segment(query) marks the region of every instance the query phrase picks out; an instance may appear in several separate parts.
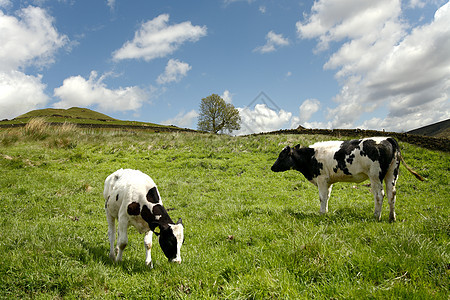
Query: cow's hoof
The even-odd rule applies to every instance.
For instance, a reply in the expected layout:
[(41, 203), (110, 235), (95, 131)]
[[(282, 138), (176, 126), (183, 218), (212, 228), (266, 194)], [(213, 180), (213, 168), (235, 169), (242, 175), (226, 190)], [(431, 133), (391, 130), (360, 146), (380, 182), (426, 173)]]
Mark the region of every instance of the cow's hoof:
[(392, 223), (396, 221), (396, 216), (394, 215), (395, 216), (390, 215), (389, 220), (390, 223)]
[(381, 221), (381, 213), (375, 212), (374, 215), (375, 219), (379, 222)]

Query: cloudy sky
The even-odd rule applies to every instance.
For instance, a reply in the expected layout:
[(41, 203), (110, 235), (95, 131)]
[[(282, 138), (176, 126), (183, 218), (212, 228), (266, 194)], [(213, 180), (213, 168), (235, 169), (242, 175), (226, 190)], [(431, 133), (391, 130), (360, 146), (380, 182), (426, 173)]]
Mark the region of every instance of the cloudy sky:
[(352, 0), (328, 0), (306, 1), (282, 0), (206, 0), (202, 1), (140, 0), (0, 0), (0, 119), (10, 119), (33, 109), (86, 107), (123, 120), (134, 120), (196, 128), (200, 100), (215, 92), (239, 109), (243, 122), (240, 134), (302, 126), (310, 128), (361, 128), (405, 131), (450, 118), (450, 2), (438, 0)]

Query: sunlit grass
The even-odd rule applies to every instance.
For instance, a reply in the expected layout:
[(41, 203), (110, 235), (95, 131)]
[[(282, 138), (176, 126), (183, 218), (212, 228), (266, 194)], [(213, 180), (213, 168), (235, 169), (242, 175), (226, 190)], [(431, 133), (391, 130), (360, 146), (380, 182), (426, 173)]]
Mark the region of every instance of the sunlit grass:
[[(53, 127), (38, 138), (19, 129), (0, 132), (0, 164), (3, 174), (0, 178), (0, 298), (193, 298), (233, 299), (390, 298), (447, 299), (449, 282), (449, 243), (450, 239), (448, 169), (450, 158), (448, 153), (432, 151), (401, 143), (406, 161), (428, 181), (420, 183), (402, 167), (397, 192), (397, 223), (389, 224), (387, 202), (383, 207), (382, 222), (373, 220), (373, 202), (369, 187), (362, 184), (336, 184), (330, 200), (328, 215), (320, 216), (317, 189), (296, 172), (273, 173), (269, 170), (284, 145), (306, 145), (328, 138), (324, 136), (296, 135), (237, 137), (189, 133), (156, 133), (70, 129), (58, 131)], [(109, 262), (106, 218), (104, 214), (103, 183), (107, 175), (120, 168), (135, 168), (149, 174), (158, 186), (164, 203), (173, 219), (183, 218), (186, 239), (181, 251), (182, 265), (169, 265), (155, 239), (153, 248), (154, 270), (145, 268), (143, 238), (134, 228), (129, 228), (129, 244), (125, 251), (123, 264), (115, 265)]]

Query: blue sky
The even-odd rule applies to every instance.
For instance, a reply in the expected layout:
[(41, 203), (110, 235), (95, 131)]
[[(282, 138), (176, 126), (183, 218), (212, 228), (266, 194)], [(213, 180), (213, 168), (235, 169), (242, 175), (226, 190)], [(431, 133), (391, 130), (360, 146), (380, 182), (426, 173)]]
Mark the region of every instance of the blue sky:
[(234, 134), (241, 134), (302, 126), (310, 128), (361, 128), (405, 131), (450, 118), (450, 5), (448, 1), (338, 0), (298, 1), (270, 0), (212, 0), (198, 1), (98, 0), (20, 1), (0, 0), (0, 119), (10, 119), (31, 110), (51, 107), (55, 108), (86, 107), (122, 120), (134, 120), (196, 128), (200, 100), (215, 92), (240, 110), (243, 123), (242, 129)]

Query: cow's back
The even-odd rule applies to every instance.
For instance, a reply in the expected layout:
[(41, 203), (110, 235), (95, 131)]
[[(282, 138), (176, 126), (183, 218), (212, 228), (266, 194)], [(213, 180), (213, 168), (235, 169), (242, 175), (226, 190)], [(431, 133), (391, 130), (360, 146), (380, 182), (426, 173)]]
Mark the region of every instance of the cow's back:
[(368, 177), (377, 176), (382, 180), (386, 174), (387, 170), (391, 164), (399, 148), (397, 143), (394, 139), (386, 137), (374, 137), (345, 141), (336, 141), (320, 142), (309, 146), (315, 150), (315, 159), (324, 166), (321, 175), (330, 177), (330, 182), (345, 181), (360, 182), (366, 180)]
[(113, 217), (117, 218), (121, 210), (126, 211), (126, 207), (132, 202), (138, 202), (143, 201), (142, 197), (145, 197), (148, 190), (149, 190), (156, 185), (151, 178), (147, 175), (138, 170), (126, 169), (121, 169), (106, 177), (103, 195), (106, 202), (105, 207)]

